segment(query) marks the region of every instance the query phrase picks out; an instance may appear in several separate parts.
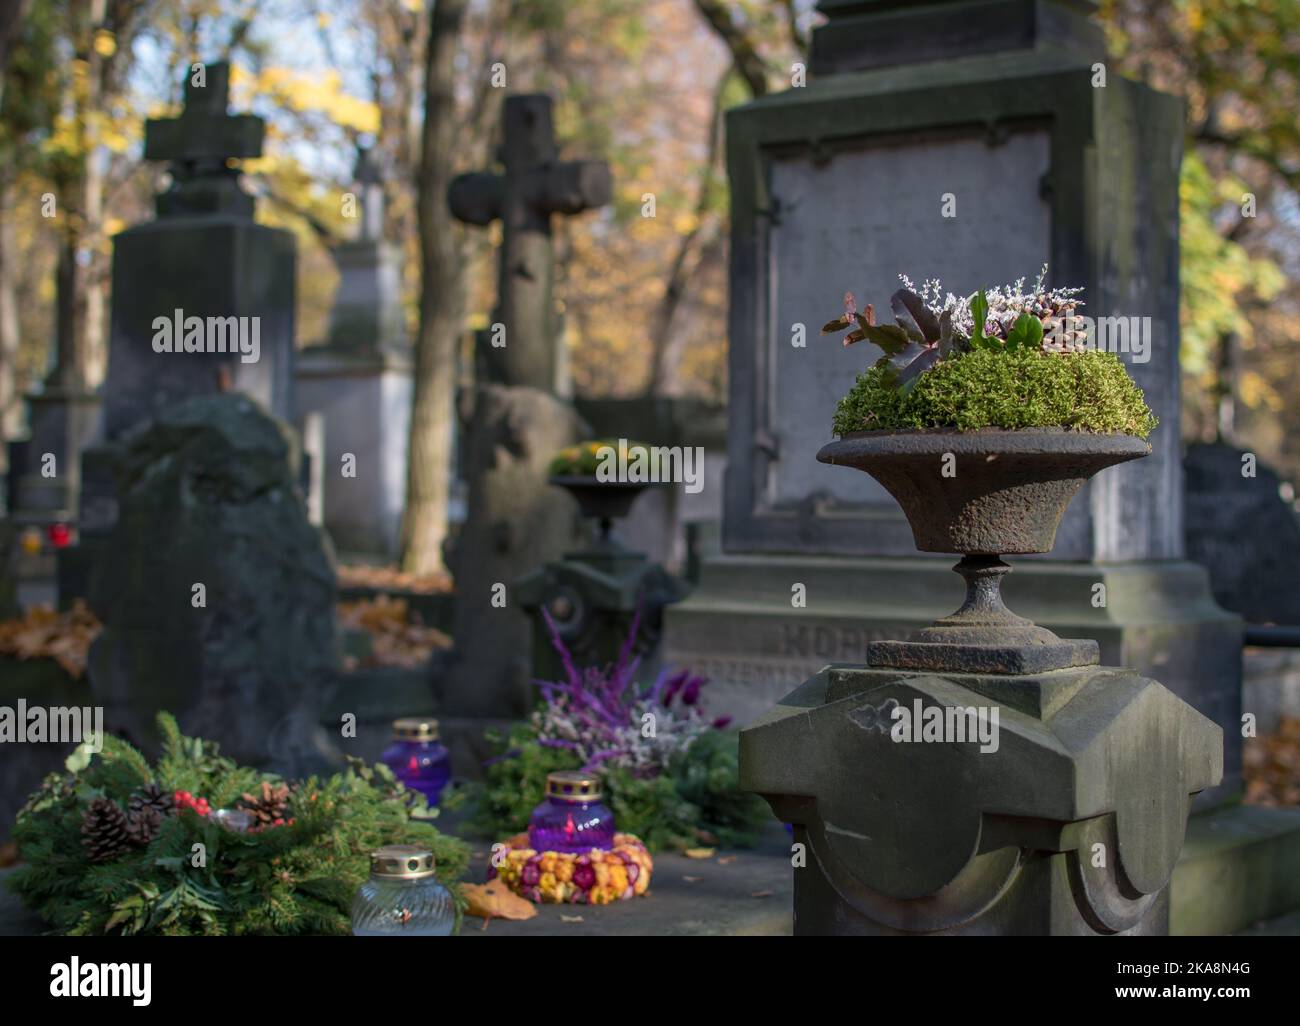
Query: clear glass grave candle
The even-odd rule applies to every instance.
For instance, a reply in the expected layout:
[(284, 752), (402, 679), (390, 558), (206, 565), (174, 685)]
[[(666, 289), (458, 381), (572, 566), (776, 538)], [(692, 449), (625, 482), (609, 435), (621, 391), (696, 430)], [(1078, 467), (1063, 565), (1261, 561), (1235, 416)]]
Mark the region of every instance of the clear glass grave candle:
[(546, 797), (533, 811), (529, 827), (529, 843), (534, 850), (579, 854), (595, 849), (608, 850), (614, 846), (615, 825), (613, 813), (603, 804), (598, 778), (593, 774), (576, 771), (561, 771), (547, 774)]
[(451, 934), (455, 923), (454, 902), (448, 890), (436, 879), (434, 857), (431, 851), (416, 845), (390, 845), (372, 852), (370, 858), (370, 877), (359, 889), (351, 909), (352, 933), (356, 936), (446, 936)]
[(381, 759), (404, 785), (425, 795), (431, 807), (438, 805), (441, 793), (451, 776), (449, 751), (438, 740), (438, 723), (436, 719), (411, 717), (395, 720), (393, 724), (394, 740), (382, 754)]

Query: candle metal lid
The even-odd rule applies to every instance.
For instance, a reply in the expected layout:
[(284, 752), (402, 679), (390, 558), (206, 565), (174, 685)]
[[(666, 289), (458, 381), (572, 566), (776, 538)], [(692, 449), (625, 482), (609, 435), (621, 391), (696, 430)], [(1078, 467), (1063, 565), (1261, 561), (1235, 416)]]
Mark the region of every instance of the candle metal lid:
[(372, 876), (387, 879), (413, 880), (433, 875), (435, 871), (435, 860), (432, 852), (427, 848), (416, 845), (387, 845), (370, 853), (370, 870)]
[(439, 740), (439, 724), (436, 719), (428, 717), (405, 717), (393, 721), (393, 731), (396, 738), (402, 740), (428, 741)]
[(599, 779), (595, 774), (581, 771), (559, 771), (548, 773), (546, 784), (546, 797), (575, 802), (593, 802), (601, 799), (602, 795)]

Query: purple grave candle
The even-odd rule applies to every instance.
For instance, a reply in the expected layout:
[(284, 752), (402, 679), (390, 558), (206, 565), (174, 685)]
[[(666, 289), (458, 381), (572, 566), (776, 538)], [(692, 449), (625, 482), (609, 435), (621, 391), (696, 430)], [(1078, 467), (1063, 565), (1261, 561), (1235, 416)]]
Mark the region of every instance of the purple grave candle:
[(383, 752), (381, 759), (407, 788), (424, 793), (431, 807), (438, 805), (441, 792), (451, 777), (449, 752), (438, 740), (438, 723), (436, 719), (412, 717), (395, 720), (393, 724), (394, 742)]
[(579, 854), (595, 849), (608, 850), (614, 846), (615, 827), (613, 814), (602, 802), (598, 778), (593, 774), (577, 771), (561, 771), (547, 774), (546, 797), (533, 811), (529, 827), (530, 846), (535, 850)]

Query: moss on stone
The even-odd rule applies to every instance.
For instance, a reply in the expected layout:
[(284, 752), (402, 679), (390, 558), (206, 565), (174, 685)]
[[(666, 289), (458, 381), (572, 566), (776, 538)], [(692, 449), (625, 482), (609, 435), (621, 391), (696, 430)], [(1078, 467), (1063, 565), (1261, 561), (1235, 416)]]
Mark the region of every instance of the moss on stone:
[(1124, 433), (1146, 438), (1158, 423), (1139, 389), (1116, 354), (1092, 350), (1072, 353), (1048, 353), (1037, 350), (1012, 351), (978, 350), (943, 360), (922, 375), (906, 397), (884, 382), (882, 372), (874, 367), (859, 376), (851, 391), (838, 403), (832, 425), (837, 436), (857, 431), (939, 428), (955, 429), (1058, 427), (1103, 433)]

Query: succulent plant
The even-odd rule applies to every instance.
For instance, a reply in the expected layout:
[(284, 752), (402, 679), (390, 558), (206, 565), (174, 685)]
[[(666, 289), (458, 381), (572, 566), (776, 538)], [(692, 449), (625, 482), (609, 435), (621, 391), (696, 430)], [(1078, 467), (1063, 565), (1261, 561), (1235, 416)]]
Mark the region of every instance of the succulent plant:
[(864, 313), (858, 313), (852, 292), (845, 294), (845, 314), (823, 326), (822, 333), (829, 333), (858, 325), (842, 340), (845, 346), (865, 340), (877, 345), (885, 354), (874, 365), (883, 369), (902, 391), (910, 391), (919, 375), (952, 352), (956, 341), (951, 310), (944, 310), (937, 314), (929, 308), (922, 297), (909, 289), (900, 289), (892, 295), (890, 301), (896, 325), (878, 325), (875, 320), (874, 307), (869, 304)]
[(884, 353), (873, 365), (881, 371), (881, 379), (906, 396), (915, 386), (920, 375), (950, 355), (979, 350), (1014, 351), (1033, 348), (1048, 352), (1068, 352), (1087, 348), (1087, 340), (1073, 313), (1079, 304), (1079, 288), (1044, 289), (1045, 265), (1031, 291), (1025, 292), (1023, 278), (1008, 286), (981, 290), (965, 298), (943, 293), (939, 280), (927, 280), (918, 291), (906, 274), (899, 276), (904, 286), (889, 298), (896, 324), (877, 325), (872, 304), (859, 314), (852, 292), (845, 294), (845, 313), (822, 327), (822, 334), (851, 329), (842, 342), (847, 346), (865, 340), (877, 345)]

